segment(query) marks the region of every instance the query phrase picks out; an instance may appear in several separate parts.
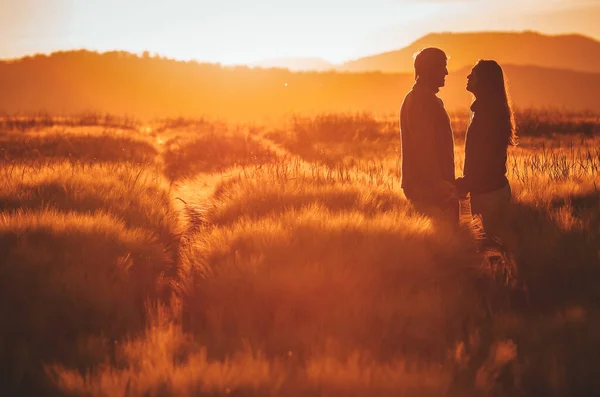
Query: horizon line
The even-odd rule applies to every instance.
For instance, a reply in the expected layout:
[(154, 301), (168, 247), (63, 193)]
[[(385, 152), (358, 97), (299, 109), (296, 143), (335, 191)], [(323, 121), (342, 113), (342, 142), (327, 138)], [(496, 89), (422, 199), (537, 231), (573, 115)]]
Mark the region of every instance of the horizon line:
[(264, 58), (250, 62), (228, 62), (171, 56), (147, 49), (140, 51), (135, 51), (124, 49), (115, 48), (111, 49), (98, 49), (83, 47), (76, 47), (56, 49), (48, 52), (41, 52), (27, 53), (16, 57), (4, 58), (0, 58), (0, 62), (13, 62), (38, 56), (44, 56), (48, 57), (56, 54), (74, 52), (86, 52), (95, 53), (100, 55), (112, 53), (125, 53), (143, 58), (146, 53), (150, 55), (150, 58), (160, 58), (173, 61), (184, 62), (193, 62), (201, 64), (205, 64), (218, 65), (226, 67), (245, 66), (249, 67), (278, 68), (283, 67), (265, 67), (257, 64), (261, 62), (265, 62), (277, 60), (306, 60), (310, 59), (324, 61), (331, 65), (333, 69), (324, 69), (325, 72), (344, 65), (345, 64), (359, 59), (368, 58), (403, 50), (413, 45), (420, 40), (432, 35), (462, 35), (485, 34), (535, 34), (548, 37), (556, 37), (577, 36), (593, 40), (600, 43), (600, 39), (580, 32), (548, 33), (544, 33), (538, 30), (528, 29), (521, 30), (488, 30), (466, 31), (433, 31), (423, 35), (404, 46), (398, 48), (366, 54), (356, 57), (347, 59), (340, 62), (333, 62), (326, 58), (319, 56), (278, 56)]

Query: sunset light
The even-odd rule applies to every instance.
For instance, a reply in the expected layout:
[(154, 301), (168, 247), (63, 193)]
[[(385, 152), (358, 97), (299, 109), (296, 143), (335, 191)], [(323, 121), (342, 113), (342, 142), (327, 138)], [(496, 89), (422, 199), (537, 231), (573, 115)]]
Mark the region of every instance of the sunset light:
[(476, 397), (552, 397), (600, 395), (600, 0), (0, 0), (0, 397)]
[(0, 58), (11, 58), (38, 52), (83, 48), (104, 51), (117, 49), (140, 53), (147, 51), (179, 59), (193, 59), (228, 64), (257, 62), (266, 59), (286, 57), (319, 57), (334, 64), (366, 55), (398, 48), (429, 32), (442, 31), (515, 30), (531, 29), (549, 33), (568, 33), (576, 31), (600, 38), (600, 26), (595, 22), (600, 14), (600, 5), (593, 1), (565, 0), (509, 0), (503, 1), (481, 0), (372, 0), (368, 1), (342, 0), (254, 0), (174, 0), (168, 1), (140, 0), (0, 0)]

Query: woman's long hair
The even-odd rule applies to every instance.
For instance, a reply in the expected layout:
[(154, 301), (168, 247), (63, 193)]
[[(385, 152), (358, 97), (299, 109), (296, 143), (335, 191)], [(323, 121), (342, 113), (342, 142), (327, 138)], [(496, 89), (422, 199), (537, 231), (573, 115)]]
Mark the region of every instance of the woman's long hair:
[(507, 90), (503, 71), (499, 64), (495, 61), (491, 60), (479, 60), (473, 69), (476, 74), (478, 90), (477, 95), (487, 102), (491, 102), (499, 112), (502, 133), (506, 135), (507, 141), (507, 145), (517, 145), (518, 142), (516, 132), (514, 117), (510, 97)]

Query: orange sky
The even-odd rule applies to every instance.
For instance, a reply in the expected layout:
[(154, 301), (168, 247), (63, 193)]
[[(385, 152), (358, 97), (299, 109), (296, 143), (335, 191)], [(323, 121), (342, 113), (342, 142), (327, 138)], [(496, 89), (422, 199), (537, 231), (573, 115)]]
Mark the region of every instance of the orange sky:
[(267, 58), (292, 57), (321, 57), (334, 63), (362, 56), (399, 48), (429, 32), (445, 31), (500, 30), (535, 30), (547, 33), (580, 33), (600, 39), (600, 0), (335, 0), (80, 0), (0, 0), (0, 58), (13, 58), (32, 53), (81, 48), (103, 51), (118, 49), (136, 52), (147, 50), (178, 59), (192, 59), (229, 64), (254, 62)]

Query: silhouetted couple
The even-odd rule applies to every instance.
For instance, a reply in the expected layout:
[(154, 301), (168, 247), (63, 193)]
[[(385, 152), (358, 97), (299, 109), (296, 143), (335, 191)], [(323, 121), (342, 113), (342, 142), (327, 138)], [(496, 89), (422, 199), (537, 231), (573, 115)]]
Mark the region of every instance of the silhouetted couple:
[(511, 199), (511, 191), (506, 174), (507, 146), (514, 143), (515, 135), (513, 117), (506, 91), (502, 69), (495, 61), (481, 60), (475, 65), (467, 79), (466, 89), (472, 93), (475, 99), (471, 106), (472, 115), (466, 136), (464, 174), (461, 178), (455, 178), (454, 140), (450, 119), (441, 100), (436, 95), (445, 84), (445, 78), (448, 74), (446, 53), (436, 48), (426, 48), (416, 55), (414, 63), (416, 83), (404, 99), (400, 114), (400, 123), (402, 143), (402, 187), (406, 196), (419, 211), (432, 216), (441, 216), (458, 225), (459, 219), (459, 197), (465, 198), (470, 195), (472, 215), (481, 217), (484, 229), (488, 235), (495, 235), (505, 210)]

